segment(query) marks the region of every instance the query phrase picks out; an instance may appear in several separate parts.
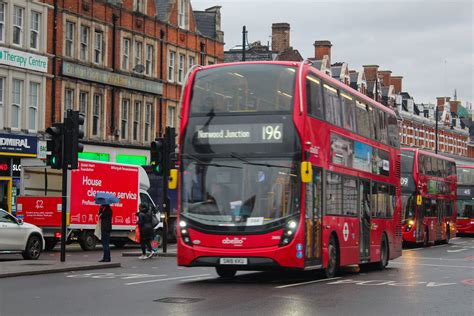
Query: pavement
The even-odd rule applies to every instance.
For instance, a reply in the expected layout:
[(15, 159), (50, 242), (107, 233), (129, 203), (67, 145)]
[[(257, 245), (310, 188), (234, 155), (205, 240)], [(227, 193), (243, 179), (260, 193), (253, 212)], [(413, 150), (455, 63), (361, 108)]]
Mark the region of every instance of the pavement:
[[(68, 248), (66, 252), (66, 262), (60, 262), (59, 257), (59, 248), (51, 252), (44, 252), (39, 260), (18, 260), (19, 257), (8, 257), (5, 259), (0, 258), (0, 278), (34, 275), (69, 272), (102, 269), (117, 268), (121, 267), (121, 263), (115, 261), (107, 263), (100, 263), (86, 255), (82, 258), (77, 255), (83, 253), (87, 253), (80, 250), (73, 246)], [(166, 254), (161, 247), (158, 251), (158, 257), (176, 257), (177, 253), (176, 244), (168, 244)], [(122, 257), (138, 257), (142, 254), (140, 249), (135, 248), (127, 248), (125, 252), (120, 250)], [(114, 251), (119, 253), (119, 250)], [(117, 255), (112, 256), (117, 258)]]

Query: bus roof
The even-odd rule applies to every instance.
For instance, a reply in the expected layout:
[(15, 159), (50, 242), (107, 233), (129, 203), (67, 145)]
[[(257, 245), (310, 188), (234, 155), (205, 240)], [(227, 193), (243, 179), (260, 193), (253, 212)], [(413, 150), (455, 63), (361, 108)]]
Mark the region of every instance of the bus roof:
[(420, 153), (434, 157), (448, 161), (455, 162), (455, 160), (451, 158), (438, 154), (436, 154), (432, 152), (416, 148), (406, 147), (401, 147), (400, 149), (403, 151), (411, 151)]
[[(356, 90), (349, 86), (344, 84), (312, 66), (312, 64), (305, 64), (306, 68), (314, 72), (323, 79), (340, 89), (343, 89), (349, 91), (355, 97), (376, 107), (381, 110), (394, 116), (396, 116), (396, 114), (393, 110), (374, 100)], [(240, 65), (249, 64), (267, 64), (298, 67), (301, 66), (301, 62), (281, 61), (249, 61), (247, 62), (239, 62), (223, 63), (205, 66), (201, 66), (197, 67), (195, 71), (217, 68)]]

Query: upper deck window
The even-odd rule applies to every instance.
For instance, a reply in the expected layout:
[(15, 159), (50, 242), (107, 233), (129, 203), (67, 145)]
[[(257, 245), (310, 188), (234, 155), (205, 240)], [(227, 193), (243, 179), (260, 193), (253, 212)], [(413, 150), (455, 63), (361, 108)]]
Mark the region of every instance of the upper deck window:
[(268, 113), (281, 112), (291, 112), (293, 108), (294, 91), (296, 68), (281, 65), (259, 64), (240, 65), (219, 67), (200, 71), (196, 74), (190, 105), (191, 114), (205, 115), (224, 114), (238, 114), (250, 112), (264, 112)]

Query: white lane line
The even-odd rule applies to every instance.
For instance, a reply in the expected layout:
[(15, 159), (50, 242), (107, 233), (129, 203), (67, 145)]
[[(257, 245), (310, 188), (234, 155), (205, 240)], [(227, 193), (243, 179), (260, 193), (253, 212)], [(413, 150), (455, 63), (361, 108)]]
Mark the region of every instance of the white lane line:
[(404, 263), (391, 261), (390, 264), (395, 264), (407, 266), (413, 266), (411, 265), (418, 266), (427, 266), (438, 267), (457, 268), (463, 268), (474, 269), (474, 266), (465, 266), (447, 265), (428, 264), (418, 263)]
[(297, 286), (309, 284), (322, 282), (334, 280), (342, 278), (340, 277), (335, 277), (333, 278), (324, 279), (318, 280), (305, 282), (299, 283), (291, 284), (280, 286), (274, 287), (279, 289), (284, 288)]
[(447, 250), (448, 253), (455, 253), (464, 251), (468, 251), (470, 249), (462, 248), (461, 249), (451, 250)]
[(178, 277), (170, 278), (153, 280), (143, 281), (138, 282), (126, 283), (126, 285), (134, 285), (148, 283), (159, 282), (172, 280), (176, 280), (188, 278), (189, 279), (206, 276), (208, 276), (211, 274), (203, 274), (201, 275), (197, 275)]
[(426, 260), (444, 261), (469, 261), (468, 259), (464, 259), (460, 258), (459, 259), (447, 258), (442, 258), (428, 257), (414, 256), (411, 256), (407, 257), (401, 257), (402, 261), (404, 259), (409, 259)]

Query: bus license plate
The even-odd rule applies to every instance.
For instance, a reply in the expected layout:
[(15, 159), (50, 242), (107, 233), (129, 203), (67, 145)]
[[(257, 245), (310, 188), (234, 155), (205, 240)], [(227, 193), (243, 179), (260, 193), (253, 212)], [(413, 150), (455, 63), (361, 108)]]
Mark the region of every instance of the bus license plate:
[(247, 265), (248, 263), (248, 259), (246, 258), (220, 258), (220, 264), (225, 265)]

